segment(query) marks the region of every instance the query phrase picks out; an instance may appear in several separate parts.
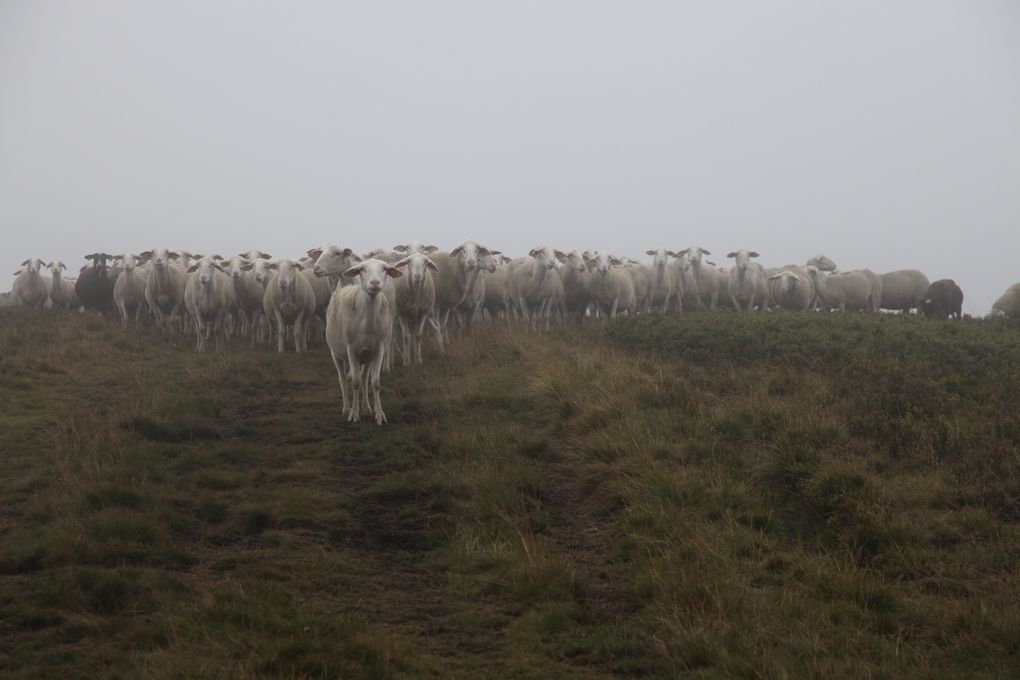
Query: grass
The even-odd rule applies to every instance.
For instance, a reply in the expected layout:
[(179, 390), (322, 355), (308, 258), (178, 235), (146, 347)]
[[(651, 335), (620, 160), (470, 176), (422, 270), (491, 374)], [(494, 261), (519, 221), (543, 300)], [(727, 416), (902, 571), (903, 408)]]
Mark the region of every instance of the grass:
[(335, 377), (322, 348), (302, 356), (235, 347), (225, 354), (195, 355), (189, 342), (164, 343), (156, 332), (128, 333), (96, 317), (12, 313), (0, 316), (0, 676), (9, 677), (538, 677), (799, 677), (808, 676), (1009, 677), (1020, 664), (1020, 593), (1015, 576), (1020, 552), (1020, 334), (999, 325), (857, 315), (723, 314), (621, 320), (601, 330), (535, 335), (483, 328), (420, 367), (384, 376), (383, 395), (390, 426), (343, 423)]

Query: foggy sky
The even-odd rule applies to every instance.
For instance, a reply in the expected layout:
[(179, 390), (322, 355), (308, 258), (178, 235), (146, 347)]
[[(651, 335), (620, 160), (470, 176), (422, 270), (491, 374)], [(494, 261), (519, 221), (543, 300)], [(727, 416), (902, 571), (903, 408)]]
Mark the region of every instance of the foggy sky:
[(229, 256), (252, 247), (289, 257), (328, 241), (362, 250), (418, 238), (447, 249), (469, 237), (516, 256), (540, 244), (643, 256), (647, 248), (703, 245), (720, 265), (732, 248), (757, 249), (767, 267), (799, 262), (823, 252), (844, 268), (920, 268), (932, 279), (953, 277), (965, 291), (965, 312), (984, 314), (1003, 289), (1020, 279), (1020, 4), (1014, 0), (782, 0), (734, 2), (516, 0), (512, 2), (197, 2), (0, 0), (0, 266), (0, 288), (7, 290), (18, 263), (29, 256), (63, 259), (75, 272), (86, 252), (136, 252), (160, 245)]

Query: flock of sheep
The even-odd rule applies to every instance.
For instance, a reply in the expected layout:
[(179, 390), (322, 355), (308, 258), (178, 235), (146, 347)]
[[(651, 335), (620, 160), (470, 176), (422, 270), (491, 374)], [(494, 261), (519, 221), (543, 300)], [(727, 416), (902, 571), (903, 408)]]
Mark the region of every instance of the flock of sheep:
[[(878, 275), (867, 269), (842, 272), (825, 255), (812, 258), (805, 264), (768, 269), (753, 261), (758, 253), (739, 249), (728, 254), (734, 265), (722, 269), (707, 259), (711, 252), (695, 245), (683, 251), (649, 250), (650, 264), (597, 251), (560, 251), (544, 245), (515, 260), (470, 240), (447, 252), (416, 242), (360, 255), (334, 244), (312, 249), (302, 259), (278, 259), (254, 249), (228, 259), (162, 248), (116, 256), (93, 252), (75, 280), (64, 278), (65, 264), (30, 258), (22, 263), (11, 291), (0, 302), (33, 308), (88, 309), (120, 316), (125, 327), (151, 318), (164, 333), (195, 333), (198, 352), (211, 338), (219, 347), (229, 335), (274, 345), (282, 353), (289, 342), (298, 353), (307, 349), (309, 339), (325, 339), (338, 372), (344, 413), (351, 421), (359, 421), (362, 404), (381, 425), (386, 419), (380, 400), (380, 374), (398, 352), (405, 364), (421, 363), (423, 336), (430, 333), (441, 350), (454, 329), (469, 329), (477, 319), (521, 321), (536, 329), (568, 321), (581, 325), (586, 317), (613, 318), (622, 313), (681, 313), (701, 309), (731, 308), (736, 310), (807, 309), (921, 312), (938, 318), (961, 317), (963, 293), (950, 278), (930, 283), (917, 269)], [(993, 316), (1020, 317), (1020, 284), (1015, 284), (993, 306)]]

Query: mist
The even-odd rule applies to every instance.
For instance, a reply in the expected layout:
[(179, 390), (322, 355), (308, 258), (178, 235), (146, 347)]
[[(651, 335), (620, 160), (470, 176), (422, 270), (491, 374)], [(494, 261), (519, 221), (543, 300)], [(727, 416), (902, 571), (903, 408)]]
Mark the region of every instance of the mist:
[(930, 279), (954, 278), (965, 291), (964, 312), (982, 314), (1020, 274), (1020, 5), (1012, 0), (925, 0), (830, 2), (396, 2), (359, 3), (181, 2), (4, 0), (0, 5), (0, 225), (5, 267), (0, 286), (9, 290), (13, 272), (24, 258), (62, 259), (75, 272), (90, 251), (135, 252), (161, 246), (232, 255), (252, 247), (288, 257), (329, 241), (362, 250), (419, 239), (448, 249), (468, 238), (517, 256), (540, 244), (641, 256), (648, 248), (703, 245), (723, 264), (730, 249), (753, 248), (767, 267), (796, 263), (823, 252), (845, 269), (922, 269)]

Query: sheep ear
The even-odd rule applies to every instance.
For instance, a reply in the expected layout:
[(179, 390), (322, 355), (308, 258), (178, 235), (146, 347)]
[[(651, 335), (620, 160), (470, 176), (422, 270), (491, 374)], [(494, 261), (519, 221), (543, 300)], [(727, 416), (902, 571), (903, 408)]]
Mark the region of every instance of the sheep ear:
[(278, 266), (278, 264), (274, 262), (272, 263), (268, 263), (266, 266), (267, 269), (273, 270), (277, 270)]
[(540, 251), (541, 250), (537, 248), (533, 248), (529, 253), (529, 256), (534, 257), (538, 256), (537, 255)]
[(438, 267), (434, 262), (430, 260), (426, 260), (426, 267), (438, 273), (439, 272), (439, 268)]
[(260, 250), (259, 253), (258, 257), (262, 259), (271, 259), (272, 256), (270, 254), (264, 253)]
[(646, 255), (650, 256), (654, 256), (656, 253), (656, 251), (652, 250), (647, 250), (646, 253)]
[(405, 258), (402, 259), (396, 262), (393, 266), (398, 268), (405, 267), (409, 265), (409, 259), (405, 257)]
[(187, 270), (188, 273), (192, 273), (196, 271), (197, 270), (199, 266), (198, 264), (193, 264), (195, 265), (190, 266)]
[(706, 260), (705, 262), (713, 267), (717, 265), (714, 262)]
[(424, 248), (425, 253), (431, 253), (439, 250), (438, 246), (430, 245)]
[(609, 260), (610, 264), (615, 265), (621, 265), (622, 261), (618, 258), (614, 257), (610, 257)]
[(450, 255), (453, 256), (457, 256), (462, 252), (463, 248), (462, 246), (457, 246), (457, 247), (450, 251)]
[(22, 272), (24, 270), (18, 269), (20, 270), (15, 271), (13, 275), (15, 276), (19, 276)]
[(217, 263), (213, 264), (214, 269), (225, 273), (225, 271), (221, 265)]
[(344, 248), (341, 254), (345, 256), (353, 256), (357, 257), (355, 253), (349, 248)]
[(687, 254), (689, 249), (685, 249), (683, 250), (677, 251), (675, 257), (680, 257)]
[(557, 259), (560, 259), (560, 261), (564, 260), (566, 258), (566, 254), (561, 251), (557, 250), (554, 250), (554, 254)]
[(393, 251), (403, 253), (408, 251), (408, 246), (406, 245), (399, 245), (392, 247)]
[(179, 254), (176, 252), (169, 252), (168, 255), (169, 258), (174, 260), (179, 259)]
[(705, 250), (707, 249), (702, 249), (702, 253), (705, 255), (710, 255), (712, 254), (711, 251)]
[(502, 251), (490, 250), (488, 254), (492, 256), (497, 256), (502, 254)]
[(311, 249), (307, 251), (308, 257), (317, 259), (322, 253), (322, 249), (316, 248), (315, 249)]
[(147, 259), (151, 258), (152, 254), (152, 250), (148, 250), (139, 254), (139, 257)]
[(483, 246), (479, 246), (477, 249), (479, 254), (484, 255), (491, 255), (491, 251), (487, 248)]
[(29, 261), (27, 258), (26, 260), (22, 262), (20, 266), (24, 266), (28, 265)]
[(386, 274), (392, 278), (400, 278), (405, 274), (401, 270), (393, 266), (386, 266)]
[(362, 271), (363, 267), (359, 264), (344, 271), (341, 276), (345, 278), (354, 278), (358, 276)]
[(60, 268), (63, 270), (66, 270), (67, 268), (65, 264), (61, 262), (60, 264)]
[(249, 261), (245, 261), (240, 265), (240, 269), (243, 271), (248, 271), (252, 269), (254, 265), (253, 263)]
[(213, 260), (220, 261), (222, 261), (224, 259), (221, 255), (215, 254), (211, 256)]
[(679, 255), (673, 251), (667, 250), (666, 252), (670, 257), (677, 258), (679, 257)]
[(755, 252), (756, 251), (753, 251), (749, 252), (749, 257), (755, 258), (759, 257), (759, 253)]
[(296, 269), (300, 270), (304, 270), (306, 268), (305, 267), (302, 263), (298, 262), (294, 262), (293, 265)]
[(729, 253), (725, 256), (728, 258), (734, 258), (737, 256), (737, 252), (734, 251)]

